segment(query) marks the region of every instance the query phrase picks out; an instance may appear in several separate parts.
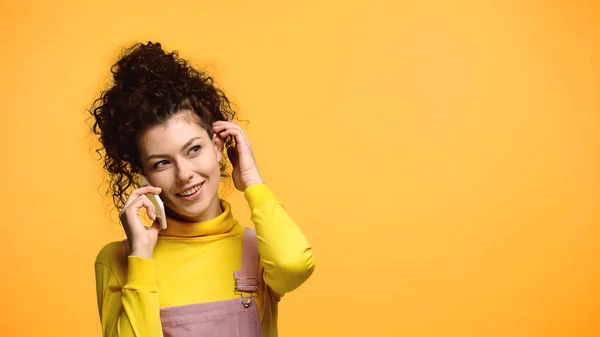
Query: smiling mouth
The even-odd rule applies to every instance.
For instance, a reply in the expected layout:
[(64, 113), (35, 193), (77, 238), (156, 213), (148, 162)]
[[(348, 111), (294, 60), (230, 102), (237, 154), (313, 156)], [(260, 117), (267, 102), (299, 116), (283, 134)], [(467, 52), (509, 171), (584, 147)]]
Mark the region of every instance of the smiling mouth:
[(203, 183), (201, 183), (181, 193), (176, 193), (177, 196), (182, 197), (187, 197), (192, 195), (199, 191), (200, 188), (202, 187)]

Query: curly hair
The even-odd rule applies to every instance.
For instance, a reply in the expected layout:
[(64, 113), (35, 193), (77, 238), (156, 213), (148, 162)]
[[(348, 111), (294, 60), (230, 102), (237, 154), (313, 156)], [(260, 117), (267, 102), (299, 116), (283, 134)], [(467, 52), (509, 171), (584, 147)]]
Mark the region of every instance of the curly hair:
[[(194, 112), (200, 124), (209, 135), (213, 135), (213, 122), (221, 120), (235, 120), (236, 114), (224, 92), (215, 86), (213, 78), (205, 72), (197, 70), (187, 61), (179, 57), (179, 53), (175, 51), (168, 53), (163, 50), (160, 43), (149, 42), (146, 44), (138, 43), (124, 50), (120, 58), (110, 69), (114, 82), (96, 98), (88, 111), (93, 119), (92, 132), (99, 137), (101, 147), (95, 150), (104, 161), (103, 166), (109, 176), (108, 194), (112, 193), (113, 202), (120, 211), (124, 206), (129, 188), (137, 186), (135, 175), (141, 173), (141, 166), (137, 144), (137, 136), (148, 128), (166, 123), (172, 116), (183, 110), (190, 110)], [(228, 161), (225, 152), (220, 165), (222, 179), (228, 177), (226, 170)], [(233, 146), (233, 139), (226, 139), (225, 147)]]

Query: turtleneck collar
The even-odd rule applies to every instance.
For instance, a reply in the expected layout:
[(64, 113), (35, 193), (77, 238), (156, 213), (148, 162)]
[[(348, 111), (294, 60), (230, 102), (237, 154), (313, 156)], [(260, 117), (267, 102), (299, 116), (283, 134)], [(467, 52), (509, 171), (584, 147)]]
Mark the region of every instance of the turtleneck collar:
[(159, 236), (183, 237), (198, 237), (228, 233), (238, 222), (234, 218), (231, 212), (231, 205), (226, 201), (220, 199), (220, 202), (223, 212), (215, 218), (209, 220), (198, 222), (186, 222), (167, 216), (167, 228), (160, 231)]

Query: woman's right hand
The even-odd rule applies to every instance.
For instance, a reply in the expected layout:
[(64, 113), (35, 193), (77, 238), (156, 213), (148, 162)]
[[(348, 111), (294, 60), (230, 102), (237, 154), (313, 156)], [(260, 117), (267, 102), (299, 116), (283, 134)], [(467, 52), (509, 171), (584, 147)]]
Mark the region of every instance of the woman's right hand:
[[(156, 211), (154, 206), (145, 194), (152, 193), (157, 195), (161, 192), (161, 188), (152, 186), (145, 186), (140, 188), (133, 190), (131, 194), (126, 201), (119, 217), (122, 223), (127, 236), (130, 249), (130, 255), (145, 258), (152, 258), (153, 250), (156, 244), (159, 232), (162, 228), (160, 221), (156, 217)], [(147, 214), (154, 223), (149, 227), (145, 227), (140, 218), (140, 210), (146, 207)]]

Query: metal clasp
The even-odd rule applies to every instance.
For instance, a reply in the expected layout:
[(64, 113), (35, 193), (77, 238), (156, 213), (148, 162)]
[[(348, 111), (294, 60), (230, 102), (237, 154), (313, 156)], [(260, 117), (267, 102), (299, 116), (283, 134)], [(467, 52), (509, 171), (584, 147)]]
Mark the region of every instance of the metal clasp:
[(244, 295), (245, 294), (241, 293), (240, 294), (242, 300), (242, 304), (244, 307), (245, 308), (249, 308), (252, 304), (252, 295), (248, 297), (244, 297)]
[(256, 285), (253, 286), (255, 292), (245, 292), (247, 293), (251, 295), (249, 296), (244, 296), (244, 291), (240, 291), (240, 287), (248, 286), (246, 282), (251, 281), (250, 284), (257, 284), (258, 280), (255, 278), (236, 278), (235, 284), (234, 288), (235, 292), (239, 292), (241, 297), (241, 301), (244, 308), (249, 308), (252, 304), (252, 299), (258, 291), (258, 286)]

